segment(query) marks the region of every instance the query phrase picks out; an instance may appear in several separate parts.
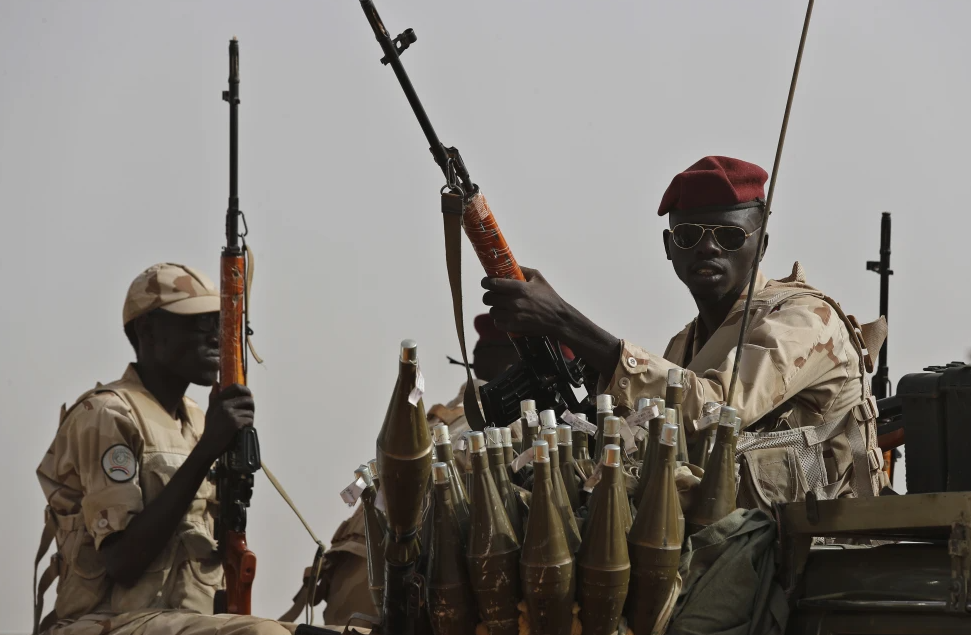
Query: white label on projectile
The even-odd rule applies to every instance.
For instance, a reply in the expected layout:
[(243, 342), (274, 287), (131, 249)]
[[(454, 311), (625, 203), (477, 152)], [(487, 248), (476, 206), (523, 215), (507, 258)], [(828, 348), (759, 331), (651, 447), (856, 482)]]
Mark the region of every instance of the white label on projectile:
[(417, 370), (416, 384), (410, 393), (408, 400), (411, 405), (416, 406), (423, 396), (425, 388), (425, 383), (423, 375), (419, 366)]
[(583, 490), (589, 493), (592, 493), (594, 488), (600, 481), (602, 477), (602, 469), (603, 463), (598, 463), (590, 477), (586, 481), (583, 486)]
[(540, 424), (538, 414), (533, 410), (529, 410), (526, 414), (527, 425), (533, 427), (538, 427)]
[(366, 489), (366, 485), (362, 478), (358, 477), (354, 482), (349, 485), (340, 492), (341, 499), (349, 506), (354, 506), (359, 499), (362, 492)]
[(633, 449), (636, 445), (636, 440), (630, 427), (626, 421), (621, 417), (619, 428), (620, 435), (623, 440), (625, 449)]
[(704, 430), (716, 425), (719, 422), (721, 405), (714, 402), (706, 402), (703, 406), (701, 419), (695, 420), (695, 424), (696, 430)]
[(649, 420), (659, 417), (659, 410), (656, 404), (652, 404), (651, 406), (632, 414), (625, 419), (630, 427), (638, 427), (647, 428)]
[(531, 447), (515, 458), (511, 465), (513, 472), (517, 472), (524, 466), (532, 461), (534, 453), (534, 449)]
[(568, 410), (566, 410), (560, 418), (574, 429), (582, 431), (591, 436), (595, 435), (597, 431), (597, 426), (587, 421), (580, 419)]

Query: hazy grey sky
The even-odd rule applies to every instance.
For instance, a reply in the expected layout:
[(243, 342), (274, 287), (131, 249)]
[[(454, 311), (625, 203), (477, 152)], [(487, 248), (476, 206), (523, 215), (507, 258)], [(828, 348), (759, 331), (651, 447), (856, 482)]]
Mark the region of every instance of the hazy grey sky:
[[(29, 632), (30, 566), (41, 528), (44, 499), (33, 473), (55, 432), (59, 407), (99, 381), (115, 380), (132, 356), (120, 322), (123, 296), (133, 276), (155, 261), (184, 262), (216, 274), (227, 195), (227, 40), (236, 34), (241, 46), (240, 193), (257, 259), (252, 312), (257, 347), (268, 363), (250, 372), (265, 458), (327, 542), (348, 511), (338, 496), (359, 463), (370, 458), (394, 380), (398, 341), (416, 338), (427, 383), (426, 405), (452, 398), (464, 376), (444, 358), (457, 353), (444, 263), (438, 193), (443, 179), (356, 1), (280, 2), (64, 2), (19, 0), (0, 3), (0, 261), (4, 296), (0, 317), (5, 364), (0, 369), (3, 515), (0, 519), (0, 632)], [(539, 268), (564, 297), (611, 332), (658, 350), (694, 315), (694, 305), (663, 257), (656, 205), (672, 176), (706, 154), (736, 155), (770, 169), (805, 7), (804, 1), (642, 2), (379, 0), (378, 9), (393, 34), (413, 26), (419, 38), (403, 59), (444, 143), (459, 146), (521, 264)], [(779, 181), (764, 270), (778, 278), (800, 259), (810, 279), (864, 321), (876, 317), (878, 280), (864, 262), (877, 257), (880, 211), (894, 212), (890, 355), (891, 377), (967, 356), (968, 270), (971, 81), (968, 1), (818, 1), (815, 9)], [(259, 558), (253, 610), (274, 618), (288, 606), (315, 548), (263, 475), (259, 476), (250, 519), (249, 542)], [(466, 247), (467, 324), (478, 311), (480, 270)]]

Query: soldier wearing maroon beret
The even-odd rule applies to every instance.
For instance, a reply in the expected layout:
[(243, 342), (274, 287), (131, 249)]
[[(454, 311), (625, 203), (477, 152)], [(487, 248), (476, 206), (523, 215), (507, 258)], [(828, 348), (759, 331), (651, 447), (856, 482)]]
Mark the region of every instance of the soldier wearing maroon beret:
[[(852, 316), (846, 316), (836, 302), (805, 282), (805, 272), (797, 261), (788, 276), (772, 281), (758, 274), (733, 406), (738, 409), (743, 429), (737, 444), (742, 473), (738, 506), (770, 508), (772, 503), (799, 500), (811, 489), (821, 498), (875, 495), (886, 482), (875, 432), (875, 408), (866, 377), (886, 334), (884, 321), (860, 326)], [(608, 333), (559, 296), (539, 271), (523, 268), (526, 282), (486, 278), (484, 300), (499, 329), (526, 335), (547, 335), (567, 344), (600, 374), (599, 392), (612, 394), (620, 414), (630, 412), (639, 397), (663, 396), (669, 369), (683, 369), (685, 429), (691, 443), (709, 431), (700, 429), (701, 409), (706, 402), (724, 402), (729, 389), (746, 294), (758, 248), (758, 236), (764, 207), (766, 172), (757, 165), (729, 157), (709, 155), (674, 177), (661, 199), (658, 214), (669, 218), (662, 235), (664, 248), (676, 274), (694, 298), (699, 313), (658, 355)]]

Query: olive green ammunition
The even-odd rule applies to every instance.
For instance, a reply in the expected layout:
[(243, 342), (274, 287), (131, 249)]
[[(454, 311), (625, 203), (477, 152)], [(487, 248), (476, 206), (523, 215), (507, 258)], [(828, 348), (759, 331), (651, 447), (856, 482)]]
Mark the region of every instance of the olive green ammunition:
[(459, 472), (454, 457), (453, 447), (450, 440), (448, 428), (443, 423), (433, 427), (432, 432), (433, 439), (440, 462), (445, 463), (448, 469), (450, 486), (449, 490), (452, 500), (455, 515), (462, 531), (463, 537), (468, 535), (470, 519), (467, 495), (463, 483), (464, 479)]
[(473, 482), (470, 532), (466, 549), (470, 582), (482, 621), (492, 635), (518, 635), (518, 604), (521, 598), (520, 577), (515, 575), (520, 555), (520, 544), (489, 469), (484, 436), (482, 432), (472, 432), (469, 436), (472, 459)]
[[(520, 407), (521, 409), (521, 424), (523, 435), (523, 442), (522, 447), (524, 451), (532, 447), (532, 442), (539, 438), (539, 430), (538, 415), (536, 409), (536, 402), (531, 399), (521, 401)], [(532, 417), (527, 414), (532, 412)]]
[(665, 424), (658, 444), (657, 465), (651, 472), (644, 496), (628, 536), (628, 546), (632, 569), (628, 596), (625, 611), (629, 627), (637, 634), (645, 635), (651, 633), (657, 620), (675, 585), (683, 537), (680, 521), (681, 511), (675, 480), (675, 450), (677, 435), (677, 425)]
[(658, 406), (659, 415), (648, 422), (648, 434), (645, 438), (646, 442), (645, 450), (642, 455), (643, 459), (641, 465), (639, 481), (633, 499), (635, 507), (639, 509), (650, 475), (650, 471), (657, 463), (656, 457), (658, 448), (658, 444), (663, 426), (666, 422), (665, 414), (666, 410), (664, 399), (654, 398), (654, 405)]
[(523, 594), (527, 605), (532, 635), (570, 635), (573, 616), (572, 609), (575, 591), (573, 551), (568, 542), (561, 515), (555, 499), (553, 477), (556, 472), (550, 461), (548, 441), (536, 441), (533, 446), (534, 454), (532, 463), (534, 476), (531, 505), (520, 564)]
[(386, 543), (385, 591), (383, 605), (383, 619), (387, 631), (409, 635), (414, 629), (414, 620), (408, 616), (408, 592), (419, 555), (419, 541), (417, 535), (423, 508), (422, 504), (430, 481), (431, 461), (431, 441), (420, 391), (416, 391), (419, 376), (416, 343), (412, 340), (404, 340), (401, 344), (398, 376), (383, 424), (376, 441), (378, 469), (382, 477), (389, 539)]
[(602, 450), (605, 444), (611, 443), (603, 440), (604, 428), (604, 420), (608, 417), (613, 415), (613, 397), (608, 394), (601, 394), (596, 396), (597, 412), (597, 431), (594, 436), (594, 443), (593, 454), (595, 461), (599, 463), (602, 459)]
[(504, 457), (504, 462), (510, 477), (512, 476), (511, 465), (515, 457), (511, 428), (503, 427), (499, 429), (501, 434)]
[(694, 499), (690, 512), (686, 517), (686, 531), (690, 535), (723, 518), (735, 510), (736, 488), (734, 445), (736, 409), (723, 405), (720, 414), (714, 449)]
[(630, 513), (621, 465), (621, 448), (615, 445), (606, 445), (601, 480), (594, 489), (588, 506), (589, 514), (584, 525), (583, 538), (577, 557), (582, 630), (585, 635), (610, 635), (617, 630), (627, 595), (631, 568), (627, 545), (628, 520)]
[[(587, 478), (591, 476), (596, 465), (592, 459), (589, 448), (589, 436), (584, 430), (574, 429), (572, 433), (573, 449), (575, 461), (581, 473)], [(587, 415), (578, 412), (575, 416), (583, 421), (587, 421)]]
[(572, 429), (569, 425), (561, 424), (557, 426), (557, 445), (560, 463), (559, 467), (571, 507), (574, 513), (580, 508), (579, 491), (575, 469), (575, 460), (573, 456)]
[(474, 599), (469, 585), (464, 540), (454, 506), (455, 497), (452, 492), (451, 471), (447, 463), (439, 462), (432, 465), (434, 497), (431, 546), (426, 587), (428, 609), (433, 635), (474, 635), (477, 617)]
[(557, 432), (555, 428), (544, 428), (541, 434), (542, 440), (546, 442), (548, 447), (549, 466), (552, 472), (551, 478), (553, 489), (554, 501), (560, 511), (562, 521), (571, 553), (575, 553), (579, 547), (581, 541), (579, 531), (560, 468), (560, 461), (557, 443)]
[(601, 427), (597, 430), (602, 432), (603, 448), (607, 445), (615, 445), (622, 446), (622, 442), (620, 434), (620, 426), (621, 422), (620, 418), (611, 415), (604, 418)]
[[(641, 439), (637, 441), (636, 447), (629, 450), (630, 458), (636, 460), (642, 460), (645, 452), (647, 443), (645, 434)], [(643, 397), (637, 399), (635, 412), (640, 412), (650, 407), (654, 399)], [(632, 426), (632, 432), (636, 432)]]
[(386, 522), (382, 514), (375, 506), (376, 492), (370, 470), (367, 465), (361, 465), (354, 473), (363, 480), (366, 486), (360, 496), (362, 503), (364, 514), (365, 541), (367, 549), (367, 568), (369, 589), (375, 606), (380, 612), (383, 602), (385, 566), (385, 549), (384, 542), (387, 536)]
[(491, 475), (501, 498), (506, 512), (516, 534), (517, 539), (521, 542), (524, 535), (523, 523), (516, 494), (508, 475), (508, 469), (505, 461), (500, 428), (486, 428), (486, 436), (487, 458)]
[(678, 368), (668, 369), (666, 394), (665, 399), (668, 408), (673, 409), (675, 416), (666, 415), (667, 424), (676, 424), (679, 428), (676, 452), (676, 460), (680, 463), (688, 463), (687, 444), (682, 411), (682, 405), (684, 396), (683, 379), (684, 370)]

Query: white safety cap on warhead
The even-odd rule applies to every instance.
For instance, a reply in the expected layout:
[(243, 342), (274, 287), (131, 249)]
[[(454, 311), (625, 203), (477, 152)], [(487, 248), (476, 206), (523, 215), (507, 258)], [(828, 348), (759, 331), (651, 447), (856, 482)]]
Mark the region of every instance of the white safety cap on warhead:
[(512, 447), (512, 434), (510, 428), (506, 427), (499, 428), (501, 436), (502, 443), (503, 447)]
[(613, 444), (609, 444), (604, 447), (604, 464), (613, 467), (620, 467), (621, 461), (621, 450), (620, 446)]
[(473, 431), (468, 434), (470, 451), (473, 453), (484, 452), (486, 446), (484, 433), (477, 431)]
[(432, 432), (433, 440), (436, 445), (440, 445), (450, 443), (450, 437), (448, 427), (444, 424), (438, 424), (432, 428)]
[(558, 444), (568, 445), (572, 445), (572, 430), (571, 426), (564, 424), (560, 424), (556, 427)]
[(597, 412), (613, 412), (613, 396), (608, 394), (600, 394), (596, 396)]
[(664, 424), (661, 432), (660, 443), (673, 446), (677, 444), (678, 434), (678, 426), (673, 424)]
[(449, 482), (448, 465), (443, 462), (432, 463), (432, 475), (434, 484), (440, 484)]
[(613, 416), (609, 416), (604, 419), (603, 430), (604, 435), (615, 436), (620, 434), (620, 418)]
[(534, 440), (533, 445), (533, 455), (532, 462), (549, 462), (549, 444), (544, 440)]
[(536, 401), (531, 399), (521, 400), (520, 406), (521, 412), (521, 416), (525, 417), (527, 412), (531, 411), (536, 412)]
[(542, 428), (555, 428), (557, 424), (555, 412), (551, 409), (547, 409), (540, 412), (540, 420)]

